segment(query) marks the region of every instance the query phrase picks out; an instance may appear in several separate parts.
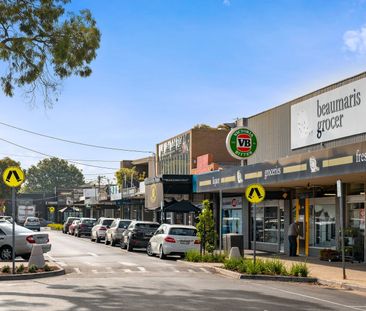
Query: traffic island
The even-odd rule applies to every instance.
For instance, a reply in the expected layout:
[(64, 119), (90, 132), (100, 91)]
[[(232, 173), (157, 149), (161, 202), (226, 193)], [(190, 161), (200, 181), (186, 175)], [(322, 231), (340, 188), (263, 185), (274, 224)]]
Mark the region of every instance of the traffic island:
[(15, 273), (12, 274), (11, 263), (2, 262), (0, 265), (0, 281), (17, 280), (23, 280), (41, 278), (56, 276), (63, 275), (65, 274), (65, 270), (59, 266), (54, 263), (48, 263), (41, 269), (34, 265), (28, 266), (28, 263), (18, 262), (16, 264)]

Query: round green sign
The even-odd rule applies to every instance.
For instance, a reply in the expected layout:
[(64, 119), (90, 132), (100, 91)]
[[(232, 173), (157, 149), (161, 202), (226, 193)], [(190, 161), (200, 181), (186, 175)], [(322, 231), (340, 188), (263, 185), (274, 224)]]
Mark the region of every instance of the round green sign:
[(229, 153), (235, 158), (240, 159), (244, 159), (250, 157), (255, 151), (257, 147), (257, 140), (255, 134), (250, 130), (246, 128), (233, 128), (229, 133), (226, 139), (226, 146)]

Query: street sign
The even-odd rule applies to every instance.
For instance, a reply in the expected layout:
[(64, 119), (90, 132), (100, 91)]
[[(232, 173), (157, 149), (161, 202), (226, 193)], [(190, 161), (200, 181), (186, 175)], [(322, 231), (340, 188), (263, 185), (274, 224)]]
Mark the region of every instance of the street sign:
[(264, 200), (265, 196), (265, 191), (264, 187), (260, 184), (250, 184), (246, 189), (245, 194), (246, 198), (249, 202), (254, 203), (254, 204), (259, 203)]
[(55, 212), (55, 208), (53, 207), (49, 207), (49, 211), (50, 213), (54, 213)]
[(3, 173), (3, 180), (6, 185), (10, 187), (17, 187), (21, 185), (24, 182), (25, 178), (24, 173), (21, 169), (21, 168), (16, 166), (12, 166), (5, 169), (5, 171)]
[(231, 156), (238, 159), (242, 160), (247, 158), (254, 154), (257, 147), (257, 139), (254, 133), (250, 130), (246, 128), (238, 127), (240, 128), (235, 128), (231, 130), (227, 136), (226, 141), (226, 145), (227, 149)]

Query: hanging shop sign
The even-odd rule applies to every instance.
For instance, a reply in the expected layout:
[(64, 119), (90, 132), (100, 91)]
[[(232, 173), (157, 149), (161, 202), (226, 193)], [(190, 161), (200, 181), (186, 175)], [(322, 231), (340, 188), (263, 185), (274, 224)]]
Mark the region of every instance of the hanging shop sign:
[(24, 172), (22, 171), (20, 167), (15, 166), (11, 166), (6, 169), (5, 170), (3, 173), (3, 180), (6, 185), (10, 187), (17, 187), (21, 185), (24, 182), (25, 178)]
[(246, 199), (250, 202), (254, 204), (262, 202), (264, 200), (266, 192), (265, 191), (264, 187), (260, 184), (250, 184), (246, 189), (245, 193)]
[(246, 128), (234, 128), (228, 133), (226, 140), (226, 145), (227, 149), (231, 156), (238, 159), (242, 160), (247, 158), (254, 154), (256, 150), (257, 146), (257, 139), (254, 133), (250, 130)]
[(363, 119), (366, 114), (366, 78), (364, 78), (311, 98), (291, 106), (291, 148), (295, 149), (337, 139), (366, 132), (366, 124)]

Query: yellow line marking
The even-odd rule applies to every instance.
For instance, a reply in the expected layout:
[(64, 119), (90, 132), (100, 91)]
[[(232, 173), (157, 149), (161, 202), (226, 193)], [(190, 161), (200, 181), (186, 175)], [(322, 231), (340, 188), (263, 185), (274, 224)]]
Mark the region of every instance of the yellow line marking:
[(346, 157), (341, 157), (327, 160), (323, 160), (322, 164), (324, 168), (325, 167), (337, 166), (339, 165), (352, 164), (353, 162), (353, 156), (344, 156)]
[(248, 179), (261, 178), (263, 174), (262, 175), (262, 171), (256, 171), (258, 172), (249, 173), (245, 174), (245, 179)]
[(283, 168), (283, 172), (284, 174), (289, 173), (304, 171), (308, 170), (307, 169), (307, 164), (301, 164), (297, 165), (289, 166)]

